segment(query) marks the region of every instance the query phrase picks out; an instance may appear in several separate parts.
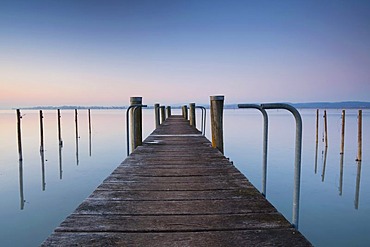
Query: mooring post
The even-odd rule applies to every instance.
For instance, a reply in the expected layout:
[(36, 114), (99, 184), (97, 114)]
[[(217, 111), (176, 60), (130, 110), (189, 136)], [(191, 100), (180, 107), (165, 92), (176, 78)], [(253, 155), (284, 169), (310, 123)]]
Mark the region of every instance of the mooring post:
[(39, 111), (40, 125), (40, 152), (43, 152), (44, 150), (44, 136), (43, 132), (44, 134), (43, 127), (43, 114), (42, 110)]
[(340, 154), (344, 154), (344, 145), (345, 129), (345, 111), (343, 108), (342, 113), (342, 121), (341, 136), (341, 141)]
[(189, 117), (190, 123), (190, 125), (194, 127), (195, 129), (196, 127), (196, 120), (195, 107), (195, 103), (190, 103), (189, 106), (189, 113), (190, 119)]
[(325, 109), (324, 112), (324, 125), (325, 141), (325, 147), (328, 147), (328, 133), (327, 118), (327, 114)]
[[(138, 146), (142, 145), (142, 111), (141, 107), (137, 107), (140, 109), (133, 110), (132, 109), (130, 114), (131, 118), (130, 127), (131, 145), (131, 150), (133, 150)], [(138, 105), (142, 105), (142, 97), (130, 97), (130, 105), (133, 106)]]
[(182, 115), (187, 121), (188, 119), (188, 109), (186, 105), (185, 105), (183, 106), (182, 107)]
[(161, 125), (166, 119), (165, 106), (160, 106), (160, 110), (161, 120)]
[(59, 145), (60, 147), (63, 146), (63, 143), (61, 135), (61, 116), (60, 109), (57, 109), (57, 114), (58, 130), (58, 135)]
[(79, 141), (78, 124), (78, 111), (79, 110), (75, 109), (75, 127), (76, 143), (76, 164), (78, 167), (79, 163)]
[(154, 106), (155, 120), (155, 124), (156, 128), (158, 128), (160, 124), (160, 114), (159, 110), (160, 104), (158, 103), (157, 102)]
[(166, 108), (167, 112), (167, 117), (170, 117), (172, 115), (171, 110), (171, 106), (167, 106)]
[(362, 159), (362, 110), (358, 110), (358, 152), (356, 161), (361, 161)]
[(316, 145), (318, 145), (318, 136), (319, 122), (319, 109), (317, 109), (316, 112)]
[(224, 100), (224, 96), (210, 96), (211, 125), (212, 137), (212, 147), (216, 148), (222, 153), (224, 153), (223, 136), (223, 116)]
[(21, 127), (21, 121), (22, 115), (21, 117), (20, 109), (18, 109), (16, 110), (17, 116), (17, 125), (18, 141), (18, 147), (19, 157), (19, 161), (22, 161), (23, 160), (22, 149)]

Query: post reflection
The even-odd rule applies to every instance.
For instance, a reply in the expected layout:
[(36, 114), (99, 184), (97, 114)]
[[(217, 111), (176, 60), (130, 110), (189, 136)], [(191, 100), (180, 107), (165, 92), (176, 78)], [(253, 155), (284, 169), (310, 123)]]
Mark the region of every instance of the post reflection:
[(359, 197), (360, 185), (361, 169), (361, 161), (358, 161), (357, 164), (357, 169), (356, 184), (355, 199), (354, 203), (356, 211), (359, 207)]
[(343, 168), (344, 158), (344, 154), (342, 154), (344, 153), (340, 154), (340, 170), (339, 185), (339, 193), (340, 197), (342, 195), (343, 187), (343, 173), (344, 169)]
[(42, 189), (44, 192), (46, 187), (45, 176), (45, 162), (44, 151), (41, 151), (40, 153), (41, 163), (42, 179)]
[(315, 160), (314, 173), (317, 174), (317, 170), (318, 160), (318, 142), (316, 142), (315, 155)]
[(62, 179), (62, 172), (63, 174), (62, 165), (62, 146), (60, 143), (59, 148), (59, 177), (61, 181)]
[(322, 178), (322, 182), (324, 182), (325, 177), (325, 173), (327, 160), (327, 155), (328, 147), (326, 146), (324, 151), (323, 152), (323, 163), (322, 176), (321, 174)]
[(20, 209), (23, 210), (24, 208), (25, 201), (24, 198), (23, 181), (23, 161), (21, 160), (19, 160), (19, 181), (20, 197)]

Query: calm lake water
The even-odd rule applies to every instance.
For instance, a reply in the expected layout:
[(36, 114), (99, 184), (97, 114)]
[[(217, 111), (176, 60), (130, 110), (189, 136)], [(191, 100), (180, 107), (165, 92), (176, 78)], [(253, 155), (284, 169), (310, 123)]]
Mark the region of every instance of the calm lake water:
[[(56, 110), (44, 111), (44, 126), (45, 146), (44, 158), (40, 154), (39, 111), (22, 110), (22, 128), (23, 162), (19, 163), (17, 146), (16, 115), (14, 110), (0, 112), (0, 246), (37, 246), (107, 177), (126, 158), (125, 110), (91, 110), (92, 132), (90, 141), (87, 110), (78, 110), (78, 138), (76, 143), (74, 111), (68, 110), (61, 110), (63, 148), (59, 149)], [(340, 154), (341, 110), (328, 110), (328, 119), (329, 145), (326, 153), (322, 140), (323, 134), (323, 109), (320, 113), (318, 154), (316, 159), (315, 126), (316, 122), (316, 109), (301, 110), (303, 122), (302, 170), (299, 230), (316, 246), (367, 246), (370, 241), (370, 175), (370, 110), (363, 110), (363, 157), (361, 165), (355, 161), (357, 153), (357, 110), (346, 110), (345, 152), (342, 163)], [(292, 216), (292, 203), (294, 162), (295, 122), (290, 113), (283, 110), (269, 110), (269, 128), (267, 198), (290, 221)], [(262, 137), (262, 115), (257, 111), (250, 108), (224, 111), (224, 131), (225, 153), (259, 190), (261, 189)], [(144, 138), (154, 130), (154, 117), (153, 110), (143, 110)], [(210, 137), (209, 121), (207, 121), (206, 137)], [(180, 114), (180, 110), (173, 110), (173, 114)], [(199, 127), (200, 110), (197, 117)]]

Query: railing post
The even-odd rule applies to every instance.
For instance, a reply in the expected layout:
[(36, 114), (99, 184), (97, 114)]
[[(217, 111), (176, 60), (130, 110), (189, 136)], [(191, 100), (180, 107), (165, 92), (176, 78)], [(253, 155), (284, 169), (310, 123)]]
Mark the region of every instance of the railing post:
[(194, 127), (195, 129), (196, 125), (196, 121), (195, 108), (195, 103), (190, 103), (189, 106), (189, 111), (190, 121), (190, 125)]
[[(131, 146), (131, 150), (133, 150), (138, 146), (142, 145), (142, 110), (140, 106), (136, 111), (132, 110), (130, 114), (131, 118), (130, 126)], [(130, 105), (132, 106), (137, 105), (141, 105), (142, 103), (142, 97), (130, 97)]]
[(165, 107), (166, 106), (160, 106), (160, 110), (161, 120), (161, 124), (166, 120)]
[(263, 153), (262, 172), (262, 196), (266, 196), (267, 173), (267, 162), (268, 134), (268, 117), (267, 113), (260, 105), (252, 104), (238, 104), (238, 108), (250, 108), (259, 110), (262, 113), (263, 117), (264, 126), (263, 133)]
[(212, 135), (212, 145), (213, 147), (218, 149), (221, 153), (224, 153), (223, 136), (223, 114), (224, 100), (224, 96), (210, 96), (211, 125)]
[(156, 128), (158, 128), (160, 124), (160, 120), (159, 109), (160, 104), (156, 103), (154, 106), (155, 116), (155, 124)]
[(299, 213), (299, 209), (300, 187), (301, 165), (301, 161), (302, 139), (302, 119), (297, 109), (292, 106), (288, 104), (282, 104), (276, 103), (278, 104), (263, 104), (260, 106), (264, 109), (285, 109), (291, 112), (295, 118), (296, 124), (295, 150), (295, 160), (294, 179), (293, 202), (293, 206), (292, 225), (298, 230)]

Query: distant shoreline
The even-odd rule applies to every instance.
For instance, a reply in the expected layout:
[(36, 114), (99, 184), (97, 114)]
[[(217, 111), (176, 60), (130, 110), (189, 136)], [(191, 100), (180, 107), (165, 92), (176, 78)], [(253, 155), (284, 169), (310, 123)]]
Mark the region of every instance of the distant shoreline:
[[(321, 102), (299, 103), (287, 103), (299, 109), (370, 109), (370, 102), (354, 101), (346, 101), (342, 102)], [(127, 109), (127, 106), (35, 106), (31, 107), (27, 107), (11, 108), (12, 110), (16, 109), (29, 110), (55, 110), (59, 109), (64, 110), (85, 109), (108, 110), (118, 110)], [(225, 104), (224, 109), (238, 109), (237, 104)], [(170, 106), (174, 109), (179, 109), (182, 105), (176, 104)], [(153, 109), (155, 106), (148, 105), (147, 109)], [(209, 105), (199, 104), (209, 109)]]

